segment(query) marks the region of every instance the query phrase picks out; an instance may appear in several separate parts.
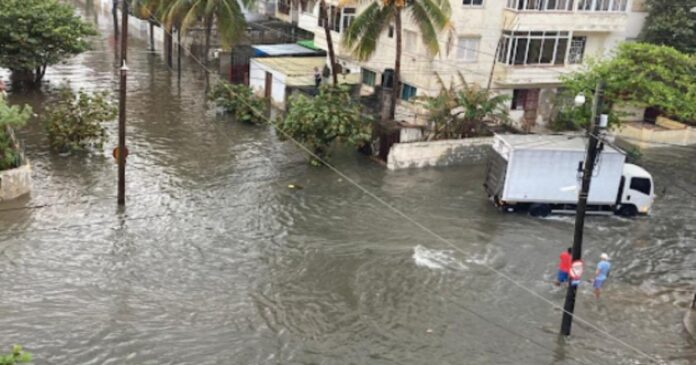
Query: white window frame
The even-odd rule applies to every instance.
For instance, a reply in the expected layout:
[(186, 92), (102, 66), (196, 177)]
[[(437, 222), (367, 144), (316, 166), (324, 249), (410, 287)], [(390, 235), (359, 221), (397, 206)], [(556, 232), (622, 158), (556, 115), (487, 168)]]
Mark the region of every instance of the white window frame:
[[(469, 8), (483, 8), (485, 5), (485, 1), (487, 0), (481, 0), (481, 4), (474, 4), (474, 1), (478, 1), (476, 0), (460, 0), (462, 4), (462, 6)], [(464, 1), (468, 1), (470, 2), (469, 4), (465, 4)]]
[[(506, 8), (511, 9), (517, 11), (540, 11), (563, 12), (572, 12), (574, 9), (576, 1), (580, 0), (555, 0), (555, 7), (550, 7), (550, 0), (507, 0)], [(539, 4), (535, 8), (532, 3)], [(522, 1), (522, 8), (519, 7), (521, 1)], [(559, 6), (564, 3), (563, 7)]]
[[(572, 39), (571, 32), (541, 31), (519, 31), (515, 32), (504, 32), (503, 37), (504, 46), (501, 48), (506, 50), (503, 60), (500, 56), (498, 61), (511, 66), (560, 66), (568, 64), (568, 50)], [(553, 54), (551, 61), (547, 63), (541, 63), (544, 49), (544, 44), (547, 40), (555, 40)], [(539, 54), (537, 61), (530, 63), (529, 56), (529, 52), (531, 41), (541, 39)], [(521, 39), (526, 41), (524, 60), (522, 63), (516, 64), (515, 60), (517, 56), (517, 44)], [(555, 64), (560, 51), (564, 53), (563, 63)], [(566, 40), (565, 50), (559, 50), (559, 44), (562, 40)], [(542, 33), (541, 35), (531, 34), (533, 33)]]
[(418, 32), (406, 29), (403, 29), (403, 46), (404, 44), (403, 51), (409, 53), (417, 53), (418, 51), (419, 40), (418, 37)]
[[(478, 62), (478, 55), (480, 51), (481, 37), (479, 36), (462, 35), (457, 38), (457, 49), (455, 55), (457, 61), (460, 62), (470, 63), (474, 63)], [(461, 47), (463, 42), (467, 43), (470, 42), (475, 42), (475, 48), (467, 47), (463, 48)], [(464, 57), (461, 56), (464, 55)]]
[(578, 0), (578, 11), (585, 12), (603, 12), (626, 13), (629, 9), (629, 0)]

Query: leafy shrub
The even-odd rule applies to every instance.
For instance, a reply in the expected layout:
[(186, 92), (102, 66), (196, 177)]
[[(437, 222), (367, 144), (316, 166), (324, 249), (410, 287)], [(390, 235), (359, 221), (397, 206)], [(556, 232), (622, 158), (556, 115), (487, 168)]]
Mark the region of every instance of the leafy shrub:
[(223, 108), (227, 113), (231, 113), (235, 120), (246, 123), (257, 124), (263, 122), (263, 117), (258, 114), (266, 108), (266, 100), (255, 95), (252, 89), (246, 85), (238, 84), (231, 84), (224, 81), (220, 81), (215, 86), (209, 98), (214, 101), (216, 105)]
[(76, 95), (69, 88), (65, 87), (59, 91), (57, 99), (47, 108), (43, 119), (48, 133), (51, 148), (61, 152), (68, 152), (83, 151), (92, 148), (101, 148), (106, 138), (106, 131), (102, 123), (113, 119), (116, 114), (116, 109), (107, 99), (107, 93), (89, 94), (81, 90)]
[(22, 347), (18, 345), (13, 345), (12, 349), (10, 354), (0, 355), (0, 365), (12, 365), (19, 364), (28, 363), (32, 361), (32, 357), (30, 353), (23, 351)]
[(0, 95), (0, 170), (15, 168), (21, 163), (20, 158), (20, 153), (16, 142), (13, 137), (13, 128), (18, 128), (24, 125), (31, 115), (31, 108), (27, 106), (21, 107), (7, 105), (3, 97)]
[[(341, 141), (359, 147), (368, 142), (370, 137), (370, 123), (361, 118), (360, 111), (357, 103), (351, 100), (348, 87), (342, 86), (332, 86), (326, 85), (321, 87), (318, 95), (312, 98), (302, 95), (295, 95), (290, 98), (289, 110), (285, 118), (277, 122), (277, 128), (283, 132), (304, 145), (319, 157), (323, 159), (329, 156), (329, 148), (334, 141)], [(320, 162), (310, 157), (310, 162), (315, 165)]]
[(459, 77), (460, 85), (456, 86), (452, 83), (449, 87), (445, 86), (444, 82), (438, 77), (441, 88), (438, 95), (419, 98), (424, 104), (428, 111), (429, 127), (427, 140), (442, 139), (465, 138), (490, 135), (489, 125), (500, 125), (510, 122), (506, 103), (509, 97), (505, 95), (497, 95), (487, 89), (482, 88), (474, 84), (468, 84), (460, 72)]

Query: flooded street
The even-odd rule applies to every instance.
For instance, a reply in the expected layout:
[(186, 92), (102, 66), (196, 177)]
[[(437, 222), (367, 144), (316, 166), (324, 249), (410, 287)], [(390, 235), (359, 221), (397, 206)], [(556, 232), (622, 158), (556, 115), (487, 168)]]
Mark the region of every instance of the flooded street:
[[(575, 313), (602, 331), (576, 320), (570, 340), (559, 339), (561, 312), (546, 301), (562, 306), (566, 291), (553, 285), (558, 254), (572, 243), (573, 217), (536, 218), (498, 213), (486, 199), (483, 185), (485, 165), (391, 172), (353, 151), (337, 151), (332, 162), (351, 179), (453, 244), (456, 249), (395, 213), (327, 168), (310, 167), (301, 151), (289, 142), (281, 142), (270, 127), (236, 124), (206, 105), (204, 74), (193, 62), (185, 58), (181, 80), (143, 40), (133, 39), (129, 48), (127, 211), (116, 210), (116, 164), (110, 153), (116, 142), (116, 122), (109, 124), (109, 139), (102, 154), (63, 157), (49, 151), (46, 134), (37, 119), (18, 132), (34, 168), (32, 196), (0, 205), (0, 350), (18, 342), (34, 355), (36, 364), (646, 364), (655, 362), (634, 349), (671, 364), (696, 364), (696, 347), (683, 329), (682, 317), (691, 301), (696, 264), (696, 147), (657, 149), (645, 153), (642, 163), (655, 177), (658, 197), (651, 217), (630, 220), (613, 217), (591, 217), (587, 223), (583, 258), (592, 271), (602, 251), (612, 256), (613, 271), (600, 301), (594, 300), (589, 283), (581, 286)], [(97, 20), (101, 35), (94, 40), (93, 50), (48, 70), (49, 89), (68, 79), (73, 87), (94, 91), (119, 89), (111, 15), (91, 12), (84, 16)], [(12, 92), (11, 103), (30, 103), (39, 115), (48, 92)], [(507, 275), (538, 297), (494, 272), (491, 268)]]

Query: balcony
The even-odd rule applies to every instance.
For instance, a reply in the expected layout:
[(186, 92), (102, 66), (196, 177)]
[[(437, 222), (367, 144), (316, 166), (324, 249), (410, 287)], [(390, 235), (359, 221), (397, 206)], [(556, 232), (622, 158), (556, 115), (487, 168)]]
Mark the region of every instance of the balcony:
[(585, 3), (575, 3), (572, 7), (547, 10), (524, 10), (509, 8), (504, 9), (504, 18), (505, 30), (528, 31), (537, 30), (541, 29), (546, 30), (555, 30), (589, 32), (612, 32), (625, 30), (628, 24), (628, 12), (617, 9), (618, 10), (589, 10), (596, 8), (587, 7), (588, 11), (578, 7)]
[(496, 66), (493, 79), (496, 84), (503, 87), (514, 87), (521, 86), (530, 87), (556, 86), (560, 84), (562, 75), (571, 73), (580, 69), (581, 65), (533, 65), (519, 66), (503, 64), (498, 63)]

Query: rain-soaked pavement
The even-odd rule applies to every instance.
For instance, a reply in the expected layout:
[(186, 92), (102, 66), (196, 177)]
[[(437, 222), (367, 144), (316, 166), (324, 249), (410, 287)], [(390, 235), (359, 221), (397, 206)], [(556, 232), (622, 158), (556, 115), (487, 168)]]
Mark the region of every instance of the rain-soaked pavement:
[[(646, 154), (642, 163), (655, 175), (659, 195), (651, 217), (632, 220), (598, 217), (588, 219), (584, 257), (592, 269), (600, 252), (608, 252), (615, 266), (601, 301), (595, 301), (587, 284), (581, 288), (575, 313), (597, 328), (576, 321), (570, 341), (558, 339), (561, 313), (545, 300), (562, 306), (564, 291), (552, 285), (558, 253), (571, 243), (573, 220), (567, 216), (541, 219), (499, 213), (486, 201), (482, 187), (484, 166), (390, 172), (352, 151), (339, 151), (333, 160), (337, 167), (366, 188), (453, 243), (456, 250), (380, 204), (326, 168), (310, 168), (297, 148), (279, 140), (269, 127), (240, 125), (218, 116), (205, 104), (202, 72), (186, 60), (181, 80), (141, 41), (133, 40), (130, 47), (128, 207), (122, 215), (115, 209), (116, 166), (108, 151), (115, 145), (115, 123), (109, 125), (110, 135), (103, 153), (92, 156), (59, 156), (49, 151), (41, 124), (36, 119), (20, 132), (35, 170), (32, 197), (0, 205), (0, 348), (20, 342), (34, 354), (36, 364), (646, 364), (654, 361), (639, 352), (675, 364), (696, 364), (696, 348), (684, 331), (680, 320), (690, 301), (696, 259), (695, 182), (696, 147), (654, 150)], [(86, 15), (98, 20), (102, 35), (94, 40), (94, 49), (48, 71), (49, 86), (69, 79), (74, 88), (116, 91), (118, 82), (109, 15)], [(11, 101), (31, 103), (40, 114), (45, 93), (14, 92)], [(533, 295), (488, 269), (493, 267), (541, 297)], [(302, 186), (302, 190), (287, 189), (290, 183)]]

